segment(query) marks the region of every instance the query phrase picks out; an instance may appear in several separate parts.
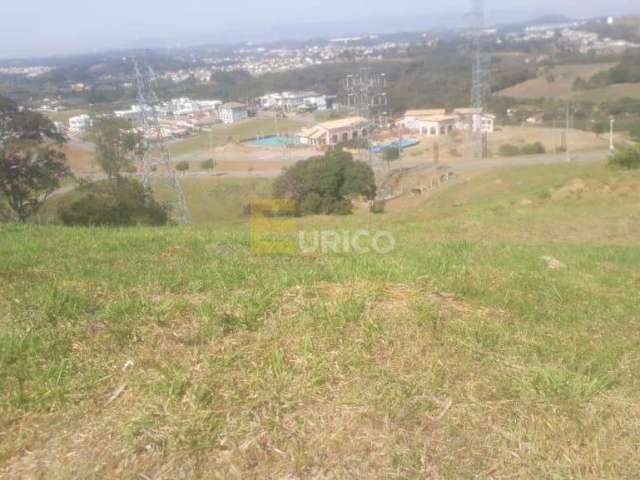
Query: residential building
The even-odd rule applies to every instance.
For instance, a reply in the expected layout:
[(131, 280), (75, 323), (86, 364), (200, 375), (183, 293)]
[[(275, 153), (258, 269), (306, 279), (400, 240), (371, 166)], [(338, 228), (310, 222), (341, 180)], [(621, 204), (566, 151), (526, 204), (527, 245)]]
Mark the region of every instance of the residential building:
[(317, 146), (334, 146), (340, 143), (363, 138), (368, 138), (371, 128), (371, 123), (363, 117), (356, 116), (343, 119), (320, 123), (310, 128), (302, 130), (297, 136), (301, 144)]
[(92, 120), (90, 116), (86, 114), (75, 116), (69, 118), (69, 128), (72, 133), (77, 133), (82, 132), (86, 130), (92, 126)]
[(246, 105), (234, 102), (230, 102), (224, 104), (219, 107), (219, 117), (222, 122), (226, 124), (231, 124), (248, 118), (249, 115), (247, 106)]
[(405, 128), (417, 132), (421, 135), (432, 136), (437, 136), (450, 134), (456, 128), (458, 117), (454, 115), (447, 115), (445, 109), (431, 109), (427, 110), (410, 110), (406, 112), (404, 117), (401, 122)]
[(487, 113), (483, 113), (482, 110), (474, 108), (459, 108), (454, 110), (454, 114), (458, 117), (456, 128), (458, 130), (486, 133), (493, 133), (495, 130), (495, 116)]

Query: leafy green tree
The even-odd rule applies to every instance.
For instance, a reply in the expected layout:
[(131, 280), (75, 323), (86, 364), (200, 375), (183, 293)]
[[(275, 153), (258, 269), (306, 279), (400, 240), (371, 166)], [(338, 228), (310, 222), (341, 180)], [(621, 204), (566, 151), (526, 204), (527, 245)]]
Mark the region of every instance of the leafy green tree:
[(295, 203), (299, 214), (346, 214), (351, 213), (352, 209), (351, 199), (356, 196), (362, 196), (370, 200), (374, 199), (376, 194), (375, 176), (371, 168), (363, 162), (355, 161), (350, 153), (340, 150), (332, 150), (324, 155), (311, 158), (297, 163), (275, 181), (273, 191), (275, 198), (291, 198)]
[(143, 152), (144, 144), (142, 137), (139, 133), (132, 131), (130, 123), (125, 120), (114, 118), (104, 118), (98, 120), (94, 128), (94, 139), (96, 146), (98, 164), (107, 175), (110, 180), (121, 176), (122, 172), (127, 172), (133, 170), (135, 158)]
[(399, 147), (392, 147), (385, 149), (382, 154), (383, 161), (384, 160), (388, 162), (394, 161), (400, 159), (401, 152)]
[(176, 163), (175, 166), (176, 171), (181, 172), (185, 172), (189, 170), (190, 168), (189, 162), (185, 161), (180, 161)]
[(60, 181), (69, 174), (65, 154), (59, 149), (63, 140), (51, 122), (40, 114), (19, 108), (15, 103), (0, 97), (0, 192), (4, 195), (6, 203), (18, 220), (23, 222), (38, 211), (49, 197), (60, 185)]
[(210, 171), (214, 169), (216, 165), (216, 162), (212, 159), (209, 159), (202, 161), (200, 165), (201, 169), (204, 170)]
[(604, 122), (600, 121), (593, 123), (592, 129), (593, 133), (599, 136), (600, 135), (604, 134), (608, 129), (608, 125)]

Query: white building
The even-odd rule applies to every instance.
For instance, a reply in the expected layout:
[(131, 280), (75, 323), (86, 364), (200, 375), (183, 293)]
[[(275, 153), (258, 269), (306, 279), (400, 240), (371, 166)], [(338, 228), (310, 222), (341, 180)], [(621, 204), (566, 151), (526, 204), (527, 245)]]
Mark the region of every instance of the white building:
[(82, 132), (86, 130), (91, 127), (93, 123), (91, 117), (86, 114), (75, 116), (69, 118), (69, 128), (72, 133), (77, 133)]
[(292, 112), (304, 110), (326, 110), (328, 105), (327, 97), (310, 91), (304, 92), (289, 92), (285, 91), (280, 93), (273, 93), (265, 95), (257, 99), (258, 106), (264, 109), (280, 109), (286, 112)]
[(230, 102), (224, 104), (219, 107), (219, 117), (222, 122), (226, 124), (231, 124), (248, 118), (248, 109), (246, 105), (234, 102)]
[(495, 116), (491, 114), (485, 113), (478, 109), (472, 108), (460, 108), (454, 110), (454, 114), (458, 117), (457, 128), (459, 130), (486, 133), (493, 133), (495, 130)]
[(404, 117), (401, 122), (405, 128), (417, 132), (421, 135), (432, 136), (437, 136), (446, 135), (452, 133), (456, 128), (458, 117), (454, 115), (447, 115), (445, 109), (432, 109), (430, 110), (410, 110), (406, 112)]
[(484, 133), (494, 133), (494, 126), (495, 116), (488, 114), (483, 114), (480, 110), (469, 108), (456, 109), (452, 114), (447, 114), (445, 109), (411, 110), (407, 111), (400, 123), (407, 129), (426, 136), (435, 136), (448, 135), (455, 131), (480, 131)]
[(371, 126), (369, 121), (363, 117), (351, 117), (343, 119), (320, 123), (311, 128), (303, 129), (297, 136), (300, 143), (305, 145), (322, 146), (334, 146), (340, 143), (369, 137)]

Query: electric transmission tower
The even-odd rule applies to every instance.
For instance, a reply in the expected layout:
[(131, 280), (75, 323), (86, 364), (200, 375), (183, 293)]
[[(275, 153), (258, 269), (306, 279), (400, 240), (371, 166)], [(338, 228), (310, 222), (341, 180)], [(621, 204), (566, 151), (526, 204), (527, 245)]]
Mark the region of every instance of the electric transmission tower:
[(381, 115), (386, 115), (388, 110), (387, 79), (385, 74), (373, 73), (369, 68), (363, 68), (356, 74), (349, 75), (344, 79), (343, 86), (343, 93), (344, 97), (343, 104), (353, 109), (360, 115), (370, 120), (374, 120)]
[[(191, 223), (191, 217), (183, 189), (173, 165), (170, 152), (168, 148), (166, 139), (160, 125), (158, 108), (160, 103), (153, 87), (155, 75), (151, 67), (147, 64), (142, 70), (136, 59), (134, 63), (137, 87), (137, 97), (139, 108), (138, 128), (143, 138), (144, 146), (140, 157), (144, 189), (150, 192), (151, 182), (155, 174), (160, 170), (164, 170), (164, 177), (168, 180), (168, 184), (174, 195), (175, 199), (172, 205), (179, 222), (183, 224)], [(151, 147), (156, 147), (158, 152), (156, 157), (152, 153)]]
[(472, 73), (471, 106), (477, 114), (472, 115), (471, 128), (471, 134), (473, 151), (475, 158), (486, 158), (487, 154), (487, 135), (483, 131), (482, 122), (487, 106), (487, 99), (490, 89), (490, 80), (488, 60), (483, 48), (483, 40), (485, 25), (485, 7), (484, 0), (471, 0), (472, 5), (471, 18), (471, 31), (473, 46), (473, 64)]

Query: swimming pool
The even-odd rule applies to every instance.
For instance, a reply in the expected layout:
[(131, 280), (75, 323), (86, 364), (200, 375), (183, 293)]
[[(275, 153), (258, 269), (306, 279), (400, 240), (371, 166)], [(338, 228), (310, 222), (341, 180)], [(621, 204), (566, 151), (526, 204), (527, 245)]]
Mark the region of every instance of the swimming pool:
[(418, 140), (408, 139), (401, 139), (398, 141), (389, 143), (377, 145), (371, 148), (371, 153), (380, 153), (387, 149), (394, 148), (398, 148), (401, 150), (417, 145), (420, 143)]
[(268, 137), (258, 138), (245, 142), (249, 145), (262, 146), (269, 146), (280, 147), (284, 146), (297, 145), (298, 143), (296, 139), (292, 137), (278, 136), (270, 136)]

